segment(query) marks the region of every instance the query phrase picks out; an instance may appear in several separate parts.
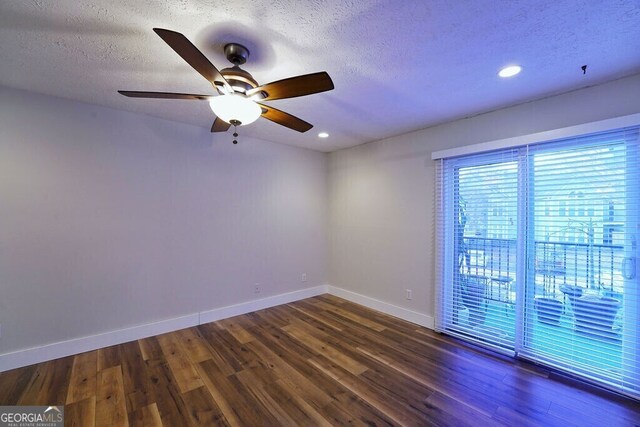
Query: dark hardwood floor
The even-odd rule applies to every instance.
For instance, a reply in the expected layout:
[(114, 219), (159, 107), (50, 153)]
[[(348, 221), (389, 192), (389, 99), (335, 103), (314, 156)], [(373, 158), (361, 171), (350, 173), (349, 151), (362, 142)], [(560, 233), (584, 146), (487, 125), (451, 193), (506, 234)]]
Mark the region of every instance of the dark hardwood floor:
[(5, 372), (0, 374), (0, 405), (65, 405), (65, 424), (69, 426), (147, 426), (236, 425), (240, 426), (385, 425), (433, 425), (586, 426), (640, 425), (640, 403), (573, 380), (556, 377), (541, 368), (478, 350), (429, 330), (329, 295), (324, 295), (196, 327)]

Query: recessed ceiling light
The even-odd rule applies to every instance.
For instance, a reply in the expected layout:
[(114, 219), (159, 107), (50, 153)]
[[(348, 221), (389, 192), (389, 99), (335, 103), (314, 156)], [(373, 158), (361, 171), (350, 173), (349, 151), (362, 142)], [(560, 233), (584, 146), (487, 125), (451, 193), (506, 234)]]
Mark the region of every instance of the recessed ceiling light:
[(319, 138), (328, 138), (329, 136), (330, 135), (326, 132), (320, 132), (318, 135)]
[(502, 68), (499, 72), (498, 75), (503, 78), (506, 78), (514, 76), (520, 73), (522, 69), (521, 66), (517, 65), (513, 65)]

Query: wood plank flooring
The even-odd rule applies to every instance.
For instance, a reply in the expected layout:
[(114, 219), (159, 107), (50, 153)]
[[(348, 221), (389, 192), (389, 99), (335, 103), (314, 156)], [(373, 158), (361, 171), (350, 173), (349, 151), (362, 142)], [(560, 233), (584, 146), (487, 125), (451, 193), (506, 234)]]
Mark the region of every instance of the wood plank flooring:
[(432, 425), (529, 426), (640, 425), (640, 403), (574, 380), (564, 379), (528, 363), (515, 361), (470, 347), (451, 338), (329, 295), (317, 297), (179, 331), (5, 372), (0, 374), (0, 405), (65, 405), (65, 425), (70, 426), (265, 426), (396, 425), (419, 426)]

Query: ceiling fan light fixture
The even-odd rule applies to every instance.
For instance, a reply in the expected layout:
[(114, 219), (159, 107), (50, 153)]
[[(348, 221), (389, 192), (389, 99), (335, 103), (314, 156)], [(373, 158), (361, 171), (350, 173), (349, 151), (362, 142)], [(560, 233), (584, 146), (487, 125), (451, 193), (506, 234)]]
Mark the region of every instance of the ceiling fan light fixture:
[(522, 67), (518, 65), (510, 65), (501, 69), (498, 73), (499, 77), (505, 78), (512, 77), (520, 73), (522, 69)]
[(258, 119), (262, 113), (260, 106), (253, 101), (240, 94), (231, 94), (227, 95), (223, 95), (213, 98), (209, 101), (210, 107), (215, 115), (225, 122), (230, 123), (234, 121), (240, 122), (240, 125), (246, 125), (252, 123)]

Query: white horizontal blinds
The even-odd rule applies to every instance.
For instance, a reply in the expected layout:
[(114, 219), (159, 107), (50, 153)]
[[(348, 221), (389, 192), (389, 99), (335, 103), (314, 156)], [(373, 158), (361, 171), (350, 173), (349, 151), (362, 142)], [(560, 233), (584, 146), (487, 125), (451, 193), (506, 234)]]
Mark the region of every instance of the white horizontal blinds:
[(504, 350), (512, 349), (519, 355), (581, 375), (633, 396), (640, 397), (640, 297), (637, 273), (639, 253), (640, 207), (640, 166), (638, 151), (638, 128), (634, 127), (525, 146), (517, 149), (445, 158), (438, 169), (438, 226), (439, 282), (437, 325), (439, 330)]
[[(446, 201), (450, 194), (450, 189), (445, 180), (448, 176), (445, 172), (444, 159), (438, 159), (436, 165), (436, 171), (435, 175), (436, 187), (434, 205), (435, 205), (436, 227), (435, 233), (436, 237), (435, 245), (436, 257), (435, 272), (436, 282), (440, 284), (445, 283), (450, 275), (446, 274), (453, 270), (446, 264), (451, 262), (451, 257), (446, 256), (449, 238), (448, 225), (452, 222), (448, 220), (450, 216), (447, 212), (447, 206)], [(435, 309), (435, 329), (439, 331), (443, 331), (445, 327), (443, 320), (445, 317), (446, 308), (444, 302), (447, 298), (446, 295), (451, 292), (449, 287), (436, 286), (435, 293), (436, 306)]]
[(517, 212), (518, 162), (515, 151), (509, 150), (470, 158), (444, 160), (444, 198), (446, 205), (444, 211), (450, 244), (445, 247), (445, 280), (449, 285), (442, 298), (444, 308), (440, 322), (444, 330), (468, 336), (491, 345), (512, 349), (515, 335), (515, 305)]
[[(521, 353), (619, 387), (630, 387), (636, 394), (640, 389), (637, 379), (640, 375), (637, 369), (638, 331), (637, 322), (631, 324), (625, 316), (637, 319), (637, 278), (624, 270), (625, 259), (631, 257), (631, 234), (636, 232), (638, 221), (638, 193), (640, 184), (637, 179), (637, 133), (636, 129), (602, 133), (549, 144), (541, 144), (529, 147), (529, 187), (528, 211), (529, 259), (523, 346)], [(636, 378), (635, 384), (625, 385), (625, 378)]]

